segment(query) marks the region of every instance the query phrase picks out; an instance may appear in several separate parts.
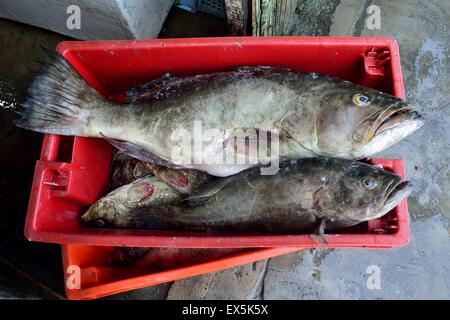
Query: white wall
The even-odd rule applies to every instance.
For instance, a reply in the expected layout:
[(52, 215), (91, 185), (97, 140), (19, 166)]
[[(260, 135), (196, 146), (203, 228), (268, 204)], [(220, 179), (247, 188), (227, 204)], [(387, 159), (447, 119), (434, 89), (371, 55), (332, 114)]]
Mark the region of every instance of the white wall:
[[(0, 17), (1, 17), (44, 28), (79, 39), (88, 40), (113, 39), (132, 39), (155, 38), (159, 33), (163, 23), (174, 0), (0, 0)], [(69, 30), (66, 23), (69, 16), (66, 9), (73, 4), (79, 6), (81, 11), (80, 24), (80, 29)]]

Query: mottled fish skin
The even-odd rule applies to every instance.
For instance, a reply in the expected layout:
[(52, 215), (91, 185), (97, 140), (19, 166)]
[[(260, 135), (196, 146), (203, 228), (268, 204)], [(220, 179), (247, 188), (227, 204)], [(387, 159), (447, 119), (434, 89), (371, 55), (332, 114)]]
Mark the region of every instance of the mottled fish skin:
[(148, 163), (134, 158), (120, 151), (115, 151), (113, 155), (113, 161), (110, 185), (113, 190), (90, 207), (82, 217), (83, 222), (99, 227), (134, 227), (129, 215), (131, 210), (148, 205), (172, 205), (180, 202), (184, 195), (188, 195), (197, 190), (214, 178), (206, 173), (200, 171), (189, 169), (173, 169), (165, 167), (152, 163)]
[[(34, 80), (14, 122), (19, 127), (46, 133), (106, 138), (115, 145), (142, 160), (200, 170), (216, 176), (228, 176), (264, 162), (254, 148), (238, 148), (236, 155), (242, 164), (224, 164), (222, 150), (233, 150), (234, 134), (251, 129), (263, 134), (278, 129), (274, 134), (279, 138), (279, 153), (270, 158), (295, 159), (305, 157), (328, 156), (357, 159), (372, 155), (394, 144), (413, 132), (423, 124), (421, 117), (408, 103), (388, 94), (338, 79), (316, 74), (301, 74), (287, 69), (268, 67), (243, 67), (235, 70), (178, 78), (167, 76), (149, 85), (130, 91), (134, 98), (124, 105), (106, 99), (88, 85), (62, 56), (55, 56), (53, 61)], [(201, 123), (203, 131), (211, 129), (217, 130), (198, 148), (193, 149), (192, 158), (203, 160), (195, 162), (190, 159), (174, 159), (174, 150), (191, 150), (192, 140), (171, 136), (181, 128), (193, 135), (195, 123)]]
[[(303, 74), (288, 71), (270, 70), (259, 74), (241, 70), (194, 77), (189, 79), (190, 84), (186, 89), (180, 79), (176, 81), (185, 91), (165, 95), (160, 99), (154, 101), (150, 109), (147, 104), (141, 106), (138, 101), (125, 107), (129, 116), (118, 119), (112, 111), (110, 119), (98, 118), (94, 117), (86, 134), (95, 136), (100, 130), (105, 136), (128, 141), (168, 162), (172, 161), (172, 152), (178, 148), (185, 150), (190, 149), (192, 140), (187, 142), (168, 138), (178, 129), (182, 128), (193, 134), (195, 121), (201, 123), (204, 130), (218, 129), (220, 133), (209, 141), (202, 144), (201, 157), (209, 157), (214, 164), (181, 163), (186, 167), (204, 171), (217, 176), (227, 176), (243, 170), (260, 161), (258, 153), (244, 150), (242, 155), (237, 151), (237, 156), (248, 157), (249, 164), (223, 164), (223, 151), (234, 131), (228, 132), (229, 129), (238, 130), (256, 129), (260, 132), (269, 132), (275, 129), (279, 130), (279, 156), (283, 159), (296, 159), (304, 157), (325, 156), (333, 156), (358, 159), (371, 155), (391, 145), (421, 126), (422, 120), (408, 120), (417, 117), (412, 114), (412, 108), (402, 100), (376, 90), (363, 87), (338, 79), (319, 75)], [(398, 111), (408, 115), (402, 122), (413, 123), (397, 135), (375, 139), (377, 127), (394, 117)], [(354, 99), (358, 93), (370, 97), (370, 104), (363, 106), (355, 104)], [(99, 110), (102, 115), (107, 109)], [(195, 81), (202, 85), (197, 87)]]
[(129, 155), (117, 150), (114, 151), (113, 158), (111, 167), (110, 190), (113, 190), (130, 183), (134, 181), (139, 178), (153, 174), (151, 169), (147, 168), (145, 163), (139, 160), (134, 158)]
[(144, 162), (145, 168), (162, 181), (168, 184), (174, 188), (181, 193), (188, 195), (196, 191), (212, 180), (214, 177), (204, 172), (196, 170), (190, 169), (174, 169), (162, 166), (154, 163), (148, 162)]
[(397, 205), (406, 193), (401, 197), (394, 197), (400, 190), (404, 191), (405, 183), (401, 183), (401, 177), (378, 167), (354, 161), (334, 158), (312, 158), (283, 162), (277, 175), (269, 176), (260, 175), (258, 168), (253, 168), (230, 177), (216, 180), (184, 200), (182, 206), (151, 206), (133, 210), (131, 214), (138, 228), (161, 230), (167, 229), (235, 233), (315, 233), (322, 224), (327, 231), (354, 225), (364, 221), (377, 218), (386, 213), (384, 209), (389, 201), (389, 211), (394, 203), (390, 200), (395, 199)]
[(134, 209), (150, 205), (173, 205), (178, 203), (182, 200), (183, 195), (167, 184), (152, 176), (147, 176), (142, 178), (137, 179), (131, 183), (120, 187), (112, 191), (94, 203), (81, 217), (82, 222), (95, 227), (107, 227), (130, 228), (135, 227), (129, 212)]

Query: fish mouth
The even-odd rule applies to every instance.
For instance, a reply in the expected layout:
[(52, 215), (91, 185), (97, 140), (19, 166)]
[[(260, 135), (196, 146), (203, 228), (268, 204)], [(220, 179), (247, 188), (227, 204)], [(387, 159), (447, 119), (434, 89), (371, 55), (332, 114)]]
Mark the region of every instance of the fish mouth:
[(421, 127), (424, 123), (424, 119), (420, 113), (414, 110), (409, 106), (395, 106), (388, 108), (388, 111), (381, 113), (374, 124), (372, 131), (374, 136), (380, 135), (384, 132), (391, 131), (403, 130), (408, 129), (412, 131), (408, 133), (410, 133)]
[(90, 208), (81, 216), (81, 221), (83, 225), (91, 227), (104, 228), (112, 226), (106, 219), (99, 217), (95, 207), (94, 206)]
[(412, 190), (412, 185), (408, 180), (403, 182), (393, 183), (389, 188), (386, 199), (383, 205), (381, 210), (377, 216), (380, 217), (384, 215), (390, 211), (398, 205), (402, 200), (410, 195)]
[(110, 222), (105, 219), (101, 218), (94, 218), (86, 217), (82, 216), (81, 218), (82, 224), (89, 227), (104, 228), (111, 228), (115, 226)]
[(353, 132), (353, 138), (365, 143), (369, 143), (374, 138), (381, 135), (386, 132), (398, 131), (399, 130), (409, 132), (408, 134), (414, 131), (423, 125), (424, 121), (422, 115), (407, 104), (402, 103), (398, 105), (393, 105), (383, 110), (381, 110), (373, 114), (368, 118), (362, 121)]
[(369, 118), (362, 122), (353, 133), (353, 138), (362, 143), (363, 145), (361, 152), (364, 156), (370, 156), (391, 146), (409, 135), (424, 125), (424, 120), (421, 114), (413, 109), (412, 107), (406, 104), (401, 104), (399, 105), (393, 105), (390, 107), (374, 114)]

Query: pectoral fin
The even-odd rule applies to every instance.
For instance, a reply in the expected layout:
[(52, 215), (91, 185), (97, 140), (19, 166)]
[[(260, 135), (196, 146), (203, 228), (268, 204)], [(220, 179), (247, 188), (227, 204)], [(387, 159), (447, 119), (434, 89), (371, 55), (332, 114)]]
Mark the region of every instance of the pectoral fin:
[(174, 169), (180, 169), (181, 167), (175, 165), (161, 158), (146, 150), (140, 146), (131, 142), (117, 140), (112, 138), (107, 137), (101, 133), (99, 134), (113, 146), (123, 152), (128, 154), (133, 157), (142, 161), (151, 162), (168, 167)]
[(183, 200), (183, 204), (189, 206), (197, 206), (205, 203), (215, 196), (217, 194), (227, 185), (232, 181), (232, 177), (228, 178), (223, 178), (214, 180), (199, 190), (195, 192)]

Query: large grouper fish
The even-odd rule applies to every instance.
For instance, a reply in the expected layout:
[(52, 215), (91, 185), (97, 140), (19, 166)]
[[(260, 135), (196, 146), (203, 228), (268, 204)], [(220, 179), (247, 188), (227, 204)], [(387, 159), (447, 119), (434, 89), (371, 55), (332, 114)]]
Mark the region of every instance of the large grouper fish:
[[(275, 67), (240, 67), (227, 71), (181, 77), (166, 75), (149, 83), (127, 90), (128, 98), (125, 103), (117, 103), (107, 99), (87, 84), (62, 56), (57, 53), (31, 84), (26, 100), (21, 104), (15, 124), (20, 127), (44, 133), (91, 137), (104, 137), (117, 148), (141, 160), (154, 162), (161, 165), (197, 169), (216, 176), (228, 176), (262, 163), (267, 163), (275, 158), (282, 160), (321, 156), (359, 159), (375, 154), (396, 143), (413, 132), (423, 124), (422, 116), (408, 103), (391, 95), (346, 81), (314, 73), (302, 74), (288, 69)], [(224, 152), (235, 151), (234, 161), (224, 161)], [(256, 146), (268, 146), (266, 154), (253, 146), (256, 139)], [(199, 125), (207, 137), (198, 137), (199, 133), (195, 128)], [(194, 140), (201, 143), (200, 147), (192, 147)]]
[(179, 230), (230, 233), (309, 233), (322, 235), (326, 231), (341, 229), (383, 216), (396, 206), (411, 192), (411, 185), (407, 182), (403, 182), (400, 176), (376, 166), (352, 160), (320, 157), (286, 161), (281, 163), (279, 172), (274, 175), (261, 175), (257, 167), (251, 168), (230, 177), (214, 180), (182, 201), (179, 205), (153, 206), (142, 207), (131, 211), (131, 219), (137, 228), (157, 230)]

